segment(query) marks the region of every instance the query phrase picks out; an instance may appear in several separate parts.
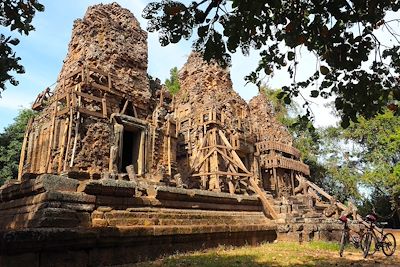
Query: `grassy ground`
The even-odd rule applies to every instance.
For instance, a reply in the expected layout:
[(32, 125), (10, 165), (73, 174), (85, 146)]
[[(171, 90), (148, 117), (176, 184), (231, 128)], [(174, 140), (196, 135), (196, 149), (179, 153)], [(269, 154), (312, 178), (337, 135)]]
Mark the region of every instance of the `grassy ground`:
[(222, 247), (189, 253), (173, 255), (165, 258), (150, 262), (145, 262), (130, 266), (141, 267), (152, 267), (160, 266), (173, 267), (177, 266), (204, 267), (230, 267), (275, 266), (400, 266), (400, 254), (398, 249), (392, 257), (385, 257), (382, 252), (377, 252), (372, 256), (364, 259), (360, 250), (350, 247), (346, 248), (343, 258), (340, 258), (338, 253), (339, 247), (338, 243), (319, 242), (303, 243), (303, 244), (287, 242), (278, 242), (276, 243), (263, 244), (256, 247), (247, 246), (235, 248), (233, 247)]

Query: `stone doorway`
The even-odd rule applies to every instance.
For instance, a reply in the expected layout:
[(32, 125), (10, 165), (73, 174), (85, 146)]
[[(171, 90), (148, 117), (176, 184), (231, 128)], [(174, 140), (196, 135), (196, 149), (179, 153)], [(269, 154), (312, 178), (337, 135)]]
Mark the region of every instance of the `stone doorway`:
[(114, 121), (113, 130), (113, 139), (110, 151), (110, 164), (109, 168), (110, 172), (127, 173), (126, 166), (132, 166), (135, 175), (143, 176), (146, 172), (146, 157), (147, 146), (148, 126), (146, 122), (136, 118), (126, 115), (116, 114), (111, 117)]
[(144, 143), (142, 139), (143, 132), (140, 128), (136, 128), (131, 126), (125, 126), (123, 132), (122, 144), (121, 148), (122, 152), (120, 172), (125, 172), (127, 166), (133, 165), (135, 173), (139, 175), (143, 173), (143, 164), (144, 166), (143, 157)]

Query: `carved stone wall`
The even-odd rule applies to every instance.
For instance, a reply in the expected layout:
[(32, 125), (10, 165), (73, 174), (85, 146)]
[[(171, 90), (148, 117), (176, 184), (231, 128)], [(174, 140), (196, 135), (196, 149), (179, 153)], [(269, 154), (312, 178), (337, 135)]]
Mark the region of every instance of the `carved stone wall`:
[(250, 100), (249, 105), (251, 116), (251, 121), (254, 126), (254, 130), (257, 137), (257, 142), (266, 141), (270, 141), (277, 142), (291, 146), (292, 144), (292, 137), (285, 126), (278, 122), (275, 115), (273, 107), (271, 103), (266, 96), (261, 93), (254, 97)]
[[(40, 112), (28, 129), (26, 153), (22, 173), (58, 173), (71, 170), (84, 171), (91, 173), (101, 173), (109, 170), (110, 150), (112, 146), (115, 120), (115, 114), (123, 113), (145, 122), (152, 123), (152, 112), (160, 97), (156, 92), (160, 90), (157, 86), (150, 88), (147, 72), (147, 33), (141, 29), (138, 21), (129, 10), (121, 7), (115, 3), (105, 5), (101, 4), (89, 7), (84, 17), (75, 21), (66, 57), (52, 96), (44, 101), (39, 98), (33, 107)], [(150, 132), (151, 124), (146, 131)]]
[[(151, 96), (149, 89), (149, 84), (147, 76), (148, 55), (147, 40), (147, 33), (141, 29), (138, 21), (129, 10), (121, 7), (115, 3), (110, 4), (100, 4), (89, 7), (83, 19), (77, 19), (74, 23), (71, 40), (69, 44), (68, 52), (61, 71), (59, 75), (59, 80), (78, 69), (80, 64), (85, 64), (103, 71), (112, 75), (113, 88), (130, 96), (135, 99), (135, 105), (145, 111), (146, 115), (148, 114), (148, 103)], [(62, 88), (55, 91), (62, 91)]]
[[(304, 173), (307, 167), (298, 162), (299, 152), (292, 148), (292, 139), (286, 128), (277, 122), (271, 105), (264, 96), (259, 95), (247, 103), (233, 90), (229, 70), (221, 67), (214, 62), (205, 62), (199, 54), (192, 53), (179, 73), (181, 89), (174, 98), (157, 82), (149, 79), (147, 75), (147, 33), (141, 29), (137, 20), (130, 11), (114, 3), (105, 5), (101, 4), (89, 7), (84, 17), (75, 21), (67, 55), (60, 73), (57, 85), (51, 97), (34, 105), (40, 112), (28, 130), (24, 152), (22, 173), (37, 175), (43, 173), (85, 172), (99, 176), (108, 175), (124, 177), (128, 174), (125, 153), (134, 154), (134, 172), (156, 183), (165, 182), (172, 185), (228, 192), (248, 193), (248, 178), (253, 177), (257, 180), (262, 176), (260, 166), (266, 169), (278, 168), (289, 169)], [(258, 153), (260, 149), (294, 154), (293, 158), (282, 160), (269, 158)], [(278, 162), (283, 162), (283, 166), (277, 166)], [(130, 149), (139, 145), (140, 149)]]

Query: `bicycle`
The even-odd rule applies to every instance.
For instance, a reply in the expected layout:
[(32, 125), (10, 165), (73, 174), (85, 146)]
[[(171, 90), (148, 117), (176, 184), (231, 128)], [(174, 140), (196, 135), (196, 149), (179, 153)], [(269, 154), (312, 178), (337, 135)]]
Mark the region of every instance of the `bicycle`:
[[(377, 219), (374, 215), (371, 214), (366, 216), (366, 220), (369, 224), (365, 233), (362, 237), (361, 243), (364, 248), (363, 252), (365, 259), (369, 255), (373, 254), (377, 251), (381, 249), (383, 253), (387, 256), (391, 256), (395, 252), (396, 246), (396, 239), (392, 233), (388, 233), (384, 234), (383, 231), (383, 227), (379, 229), (379, 228), (375, 227)], [(370, 251), (371, 245), (373, 243), (375, 244), (374, 249), (371, 253)], [(384, 225), (388, 223), (380, 223)], [(376, 236), (378, 232), (379, 236)]]
[(346, 216), (342, 216), (338, 219), (343, 223), (343, 228), (341, 236), (340, 247), (339, 253), (340, 257), (343, 257), (343, 252), (345, 247), (347, 243), (351, 243), (356, 249), (361, 248), (362, 250), (361, 242), (361, 238), (359, 234), (358, 233), (354, 234), (351, 234), (351, 230), (349, 226), (348, 225), (348, 219)]

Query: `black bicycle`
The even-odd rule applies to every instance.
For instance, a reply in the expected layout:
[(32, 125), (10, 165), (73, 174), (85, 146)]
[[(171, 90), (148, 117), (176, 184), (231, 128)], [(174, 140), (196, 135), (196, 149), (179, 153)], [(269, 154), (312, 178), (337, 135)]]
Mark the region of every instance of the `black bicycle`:
[(361, 248), (362, 250), (361, 241), (361, 235), (356, 232), (352, 231), (348, 225), (348, 219), (346, 216), (342, 216), (338, 219), (343, 223), (343, 228), (341, 236), (340, 247), (340, 252), (339, 250), (340, 257), (342, 257), (345, 246), (349, 243), (353, 244), (353, 245), (356, 249)]
[[(375, 253), (377, 251), (381, 249), (383, 253), (387, 256), (391, 256), (395, 252), (396, 246), (396, 239), (392, 233), (388, 233), (384, 234), (383, 227), (379, 229), (376, 227), (376, 223), (377, 219), (375, 215), (371, 214), (366, 216), (366, 220), (369, 224), (366, 231), (362, 237), (361, 244), (364, 249), (363, 250), (364, 258)], [(380, 225), (384, 225), (388, 223), (380, 223)], [(372, 246), (372, 251), (371, 249)]]

